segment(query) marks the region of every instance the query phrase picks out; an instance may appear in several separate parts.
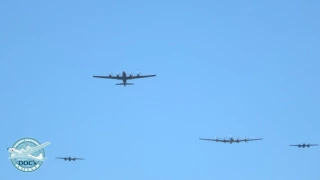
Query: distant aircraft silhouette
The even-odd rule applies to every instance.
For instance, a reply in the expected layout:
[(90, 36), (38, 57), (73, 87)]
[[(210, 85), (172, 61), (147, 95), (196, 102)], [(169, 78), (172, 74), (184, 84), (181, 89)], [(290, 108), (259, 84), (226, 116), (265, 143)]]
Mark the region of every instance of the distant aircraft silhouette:
[(84, 160), (84, 158), (78, 158), (64, 157), (56, 157), (56, 159), (64, 159), (66, 161), (67, 160), (71, 161), (80, 160)]
[(229, 136), (229, 139), (225, 138), (223, 139), (214, 138), (216, 139), (208, 139), (200, 138), (200, 140), (204, 140), (211, 141), (220, 142), (227, 143), (227, 142), (231, 144), (234, 143), (245, 142), (252, 141), (261, 140), (264, 138), (252, 139), (246, 138), (242, 139), (236, 138), (238, 139), (235, 139)]
[(302, 143), (304, 144), (290, 145), (288, 146), (298, 146), (299, 148), (302, 147), (303, 148), (308, 147), (309, 148), (311, 146), (318, 146), (318, 144), (308, 144)]
[(135, 85), (132, 83), (127, 83), (127, 80), (129, 80), (141, 78), (153, 77), (157, 75), (143, 75), (145, 76), (140, 75), (137, 71), (137, 75), (135, 76), (130, 73), (130, 74), (128, 77), (125, 71), (123, 71), (121, 77), (117, 72), (117, 75), (116, 76), (112, 76), (110, 72), (109, 75), (110, 76), (92, 76), (95, 78), (104, 78), (109, 79), (122, 80), (123, 82), (124, 83), (119, 83), (114, 85), (124, 85), (122, 86), (131, 85)]

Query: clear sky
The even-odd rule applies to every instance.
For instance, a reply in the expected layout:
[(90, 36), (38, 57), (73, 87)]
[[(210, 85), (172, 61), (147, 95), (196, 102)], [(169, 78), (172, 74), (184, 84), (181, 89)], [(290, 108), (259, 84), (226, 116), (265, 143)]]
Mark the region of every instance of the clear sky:
[[(24, 178), (54, 180), (60, 179), (131, 180), (223, 180), (240, 179), (247, 180), (320, 179), (320, 147), (305, 149), (287, 146), (290, 144), (307, 143), (319, 143), (320, 71), (319, 51), (320, 45), (320, 2), (316, 0), (292, 1), (287, 0), (232, 1), (158, 0), (154, 1), (140, 0), (120, 0), (114, 1), (96, 0), (84, 1), (80, 0), (26, 1), (0, 1), (0, 80), (1, 84), (0, 105), (1, 168), (0, 179), (13, 180)], [(15, 141), (24, 137), (32, 137), (43, 143), (49, 140), (52, 144), (45, 149), (47, 159), (39, 170), (31, 173), (23, 173), (14, 168), (10, 161), (6, 148), (13, 145)], [(115, 86), (116, 80), (94, 79), (92, 75), (104, 75), (123, 71), (144, 74), (158, 74), (153, 78), (133, 80), (134, 86)], [(229, 137), (265, 138), (263, 141), (235, 144), (227, 144), (203, 141), (198, 138)], [(85, 161), (68, 162), (54, 159), (59, 156), (85, 157)]]

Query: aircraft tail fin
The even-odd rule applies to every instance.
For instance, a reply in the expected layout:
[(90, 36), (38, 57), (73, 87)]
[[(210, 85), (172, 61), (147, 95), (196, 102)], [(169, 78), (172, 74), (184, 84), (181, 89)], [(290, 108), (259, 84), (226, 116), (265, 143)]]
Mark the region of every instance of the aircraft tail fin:
[(116, 84), (114, 85), (134, 85), (134, 83), (125, 83), (127, 84), (121, 83)]
[(43, 161), (47, 158), (43, 158), (43, 156), (41, 152), (40, 155), (35, 157), (37, 160)]

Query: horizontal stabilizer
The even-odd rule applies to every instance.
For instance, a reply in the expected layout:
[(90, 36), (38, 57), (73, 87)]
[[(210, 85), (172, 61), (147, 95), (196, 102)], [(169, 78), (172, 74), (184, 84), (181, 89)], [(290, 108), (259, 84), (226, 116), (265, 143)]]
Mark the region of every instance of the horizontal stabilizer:
[(127, 84), (121, 83), (116, 84), (114, 85), (134, 85), (134, 83), (125, 83)]

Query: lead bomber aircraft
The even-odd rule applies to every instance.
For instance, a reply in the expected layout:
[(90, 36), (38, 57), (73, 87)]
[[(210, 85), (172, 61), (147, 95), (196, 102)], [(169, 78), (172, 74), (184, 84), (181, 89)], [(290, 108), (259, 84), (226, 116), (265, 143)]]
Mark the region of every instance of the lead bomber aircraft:
[(114, 85), (124, 85), (122, 86), (131, 85), (135, 85), (132, 83), (127, 83), (127, 80), (129, 80), (141, 78), (153, 77), (157, 75), (140, 75), (138, 71), (136, 76), (132, 75), (132, 74), (131, 72), (129, 76), (128, 77), (125, 71), (123, 71), (121, 77), (117, 72), (117, 75), (116, 76), (112, 76), (111, 72), (110, 74), (109, 72), (109, 76), (92, 76), (95, 78), (104, 78), (109, 79), (122, 80), (122, 83), (118, 83)]
[(222, 139), (215, 138), (213, 139), (208, 139), (200, 138), (200, 140), (204, 140), (211, 141), (220, 142), (227, 143), (227, 142), (231, 144), (235, 142), (237, 143), (242, 142), (254, 141), (258, 140), (262, 140), (264, 138), (250, 139), (249, 138), (239, 139), (240, 138), (235, 139), (229, 136), (229, 139), (226, 138)]

